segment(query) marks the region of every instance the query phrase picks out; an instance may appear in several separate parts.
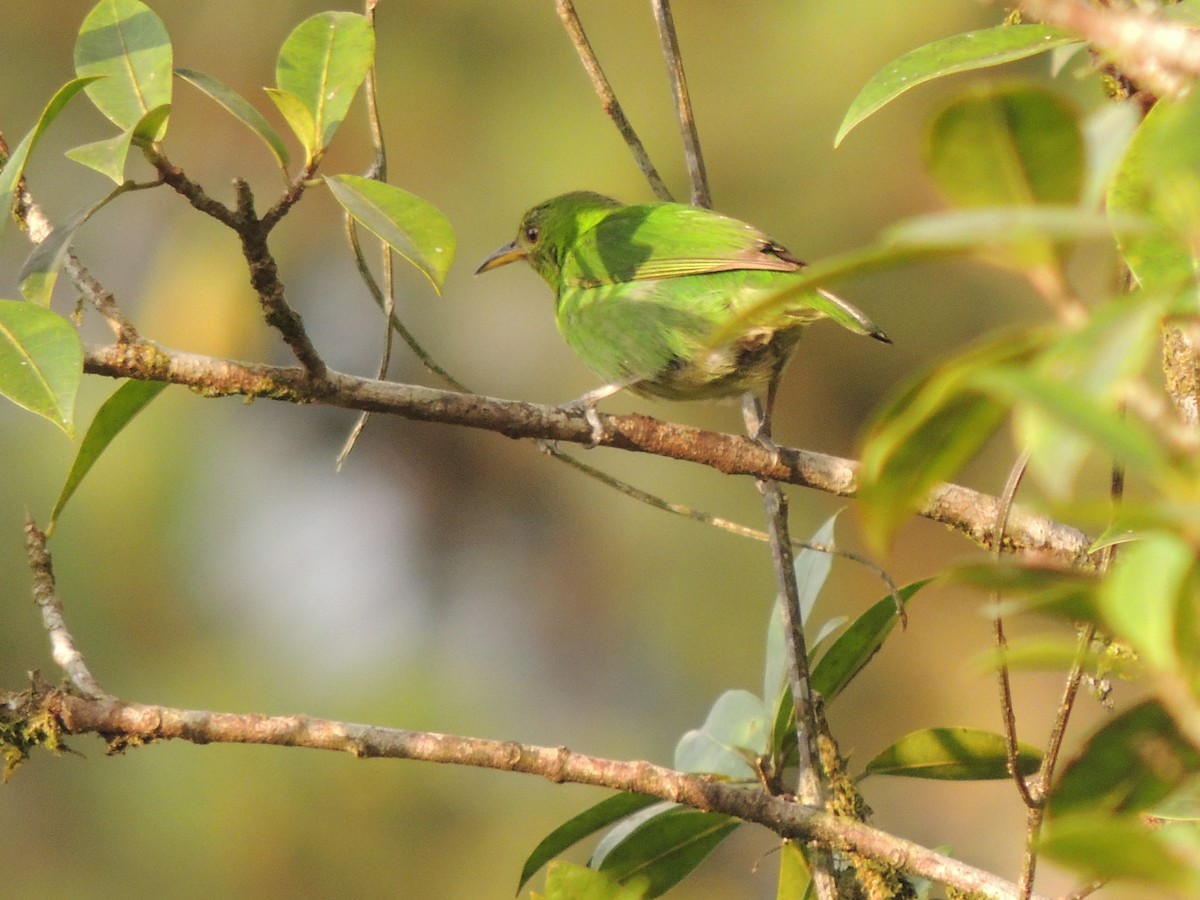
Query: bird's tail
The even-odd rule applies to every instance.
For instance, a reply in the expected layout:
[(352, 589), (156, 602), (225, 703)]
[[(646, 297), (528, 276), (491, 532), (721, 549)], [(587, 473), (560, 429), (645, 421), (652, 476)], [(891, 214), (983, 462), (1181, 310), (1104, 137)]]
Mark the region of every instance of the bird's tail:
[(855, 306), (827, 291), (818, 289), (815, 296), (811, 296), (808, 301), (814, 309), (824, 314), (841, 326), (855, 333), (866, 335), (885, 343), (892, 344), (891, 340), (881, 328)]

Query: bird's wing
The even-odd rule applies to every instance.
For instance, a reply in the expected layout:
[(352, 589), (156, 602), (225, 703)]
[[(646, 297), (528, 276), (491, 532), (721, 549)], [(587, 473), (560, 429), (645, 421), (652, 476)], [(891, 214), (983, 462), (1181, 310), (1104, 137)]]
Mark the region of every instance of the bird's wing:
[(588, 287), (647, 279), (659, 279), (737, 270), (795, 272), (804, 265), (764, 233), (747, 224), (702, 208), (673, 203), (651, 203), (617, 208), (590, 229), (579, 235), (563, 258), (561, 274), (564, 285)]

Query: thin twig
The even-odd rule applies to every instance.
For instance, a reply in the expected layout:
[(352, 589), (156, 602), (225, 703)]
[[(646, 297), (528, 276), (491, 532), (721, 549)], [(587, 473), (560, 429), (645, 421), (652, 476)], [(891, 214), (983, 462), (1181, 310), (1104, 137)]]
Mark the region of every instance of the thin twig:
[[(387, 157), (378, 104), (377, 75), (374, 58), (366, 76), (364, 90), (370, 134), (374, 151), (374, 159), (367, 177), (383, 182), (387, 181)], [(377, 378), (385, 378), (390, 364), (394, 332), (390, 323), (395, 317), (395, 289), (392, 252), (390, 246), (381, 241), (383, 286), (382, 291), (382, 309), (387, 323), (384, 330), (384, 343)], [(344, 217), (347, 235), (358, 270), (377, 288), (364, 258), (353, 217), (347, 212)], [(370, 414), (364, 411), (358, 417), (336, 459), (336, 468), (340, 470), (364, 429)], [(371, 27), (375, 31), (375, 0), (365, 0), (365, 15)]]
[[(797, 796), (801, 803), (819, 809), (825, 809), (825, 797), (818, 745), (819, 732), (812, 693), (807, 650), (788, 525), (788, 504), (780, 485), (771, 479), (758, 482), (763, 495), (773, 560), (783, 620), (783, 628), (789, 656), (789, 683), (795, 714), (799, 761)], [(814, 886), (819, 900), (836, 900), (837, 890), (829, 848), (813, 842), (809, 844)]]
[(667, 66), (682, 136), (691, 186), (691, 204), (711, 209), (712, 200), (697, 129), (685, 77), (682, 59), (669, 0), (651, 0)]
[(655, 195), (661, 200), (671, 201), (673, 197), (652, 163), (644, 146), (626, 117), (590, 45), (574, 7), (572, 0), (555, 0), (556, 9), (561, 20), (591, 81), (605, 113), (614, 123), (632, 154), (639, 168), (647, 179)]
[[(998, 654), (997, 678), (1000, 695), (1008, 771), (1016, 786), (1023, 802), (1029, 810), (1039, 806), (1020, 770), (1018, 737), (1007, 657), (1008, 645), (1002, 616), (998, 613), (993, 620), (993, 628)], [(1027, 448), (1020, 455), (1011, 468), (998, 505), (994, 530), (997, 535), (1004, 535), (1017, 490), (1026, 471), (1030, 455)], [(1000, 609), (998, 592), (991, 597), (993, 608)], [(992, 553), (998, 561), (1001, 555), (1001, 546), (998, 542)]]
[(54, 661), (62, 669), (75, 689), (84, 697), (108, 700), (113, 699), (103, 689), (92, 675), (65, 622), (63, 603), (56, 590), (51, 558), (46, 546), (45, 534), (38, 528), (31, 515), (27, 511), (25, 521), (26, 551), (33, 578), (33, 598), (41, 612), (43, 623), (48, 633)]

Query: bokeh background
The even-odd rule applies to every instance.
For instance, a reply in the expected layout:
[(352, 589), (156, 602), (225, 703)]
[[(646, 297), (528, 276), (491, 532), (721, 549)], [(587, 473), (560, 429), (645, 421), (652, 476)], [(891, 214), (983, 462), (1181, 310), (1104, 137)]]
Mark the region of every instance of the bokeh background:
[[(68, 509), (51, 546), (71, 625), (101, 683), (123, 698), (187, 707), (325, 717), (569, 747), (597, 755), (670, 763), (675, 742), (726, 688), (758, 689), (773, 580), (766, 547), (640, 505), (500, 435), (375, 417), (340, 474), (333, 461), (355, 417), (346, 411), (201, 398), (174, 387), (150, 406), (102, 459)], [(524, 856), (555, 826), (605, 793), (499, 773), (257, 747), (158, 745), (107, 760), (100, 740), (78, 739), (60, 760), (41, 753), (0, 790), (6, 896), (102, 897), (141, 892), (177, 896), (511, 897)], [(458, 230), (458, 257), (441, 298), (417, 275), (401, 269), (399, 313), (440, 362), (479, 392), (555, 404), (596, 385), (556, 335), (548, 290), (530, 271), (518, 266), (475, 279), (475, 264), (511, 236), (524, 209), (566, 189), (591, 188), (633, 201), (652, 197), (593, 94), (549, 1), (383, 0), (380, 11), (379, 78), (392, 181), (437, 204)], [(941, 205), (921, 166), (922, 131), (935, 110), (970, 79), (952, 79), (914, 90), (831, 147), (844, 110), (872, 71), (923, 42), (998, 21), (999, 8), (953, 0), (677, 2), (675, 13), (717, 208), (760, 225), (806, 259), (866, 245), (887, 224)], [(1034, 297), (1015, 277), (967, 263), (937, 263), (859, 278), (840, 288), (894, 337), (892, 349), (825, 327), (810, 332), (783, 385), (775, 435), (788, 443), (851, 457), (871, 412), (899, 381), (994, 326), (1043, 315)], [(164, 188), (129, 196), (102, 211), (80, 235), (76, 249), (148, 337), (173, 348), (288, 363), (278, 337), (262, 325), (235, 240)], [(844, 750), (859, 766), (900, 734), (937, 724), (999, 728), (993, 680), (978, 664), (991, 632), (979, 597), (935, 586), (914, 601), (910, 623), (828, 713)], [(6, 403), (0, 409), (0, 686), (20, 689), (30, 668), (57, 677), (29, 590), (20, 526), (26, 506), (44, 522), (75, 449), (57, 430)], [(315, 189), (274, 234), (283, 280), (324, 356), (338, 370), (373, 375), (382, 343), (381, 319), (352, 270), (336, 204)], [(1012, 787), (869, 779), (862, 785), (879, 826), (1015, 878), (1025, 817)], [(172, 34), (177, 64), (211, 72), (275, 115), (265, 96), (279, 43), (320, 2), (154, 1)], [(624, 106), (677, 195), (687, 196), (680, 144), (648, 3), (632, 0), (578, 0), (579, 12)], [(14, 144), (71, 71), (73, 36), (91, 1), (7, 2), (0, 37), (0, 130)], [(190, 86), (178, 82), (166, 153), (226, 202), (234, 175), (249, 178), (265, 208), (281, 183), (258, 141)], [(755, 526), (761, 521), (753, 482), (662, 460), (597, 449), (585, 460), (655, 492)], [(61, 150), (112, 133), (98, 113), (78, 101), (48, 134), (27, 174), (49, 215), (60, 220), (108, 190), (101, 178), (61, 158)], [(776, 841), (747, 826), (674, 893), (680, 899), (773, 897)], [(899, 582), (929, 575), (973, 548), (938, 525), (913, 522), (885, 561)], [(839, 560), (815, 616), (853, 615), (883, 595), (879, 582), (860, 568)], [(620, 396), (606, 405), (725, 430), (741, 427), (736, 404), (657, 404)], [(1041, 743), (1061, 686), (1052, 675), (1016, 678), (1023, 737)], [(362, 172), (371, 157), (358, 107), (325, 160), (324, 172)], [(806, 535), (845, 503), (799, 489), (793, 493), (793, 533)], [(998, 491), (1013, 450), (1000, 439), (963, 477), (979, 489)], [(11, 227), (0, 245), (0, 296), (17, 296), (16, 273), (28, 247)], [(400, 347), (390, 377), (437, 385)], [(84, 422), (115, 384), (88, 378), (80, 400)], [(982, 77), (1047, 76), (1043, 59)], [(839, 522), (839, 541), (860, 550), (852, 506)], [(1061, 89), (1094, 106), (1095, 85), (1066, 79)], [(1047, 867), (1042, 890), (1066, 891), (1072, 880)], [(1078, 723), (1103, 715), (1085, 700)], [(107, 337), (89, 312), (86, 335)]]

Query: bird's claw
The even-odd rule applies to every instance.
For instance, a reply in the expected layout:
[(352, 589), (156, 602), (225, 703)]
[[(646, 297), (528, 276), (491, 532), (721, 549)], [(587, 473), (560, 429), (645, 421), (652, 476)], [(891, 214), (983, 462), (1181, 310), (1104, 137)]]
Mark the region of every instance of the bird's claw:
[(591, 429), (589, 439), (582, 445), (587, 449), (592, 449), (599, 445), (604, 439), (606, 432), (594, 402), (588, 402), (588, 398), (584, 397), (562, 404), (559, 408), (568, 412), (582, 412)]

